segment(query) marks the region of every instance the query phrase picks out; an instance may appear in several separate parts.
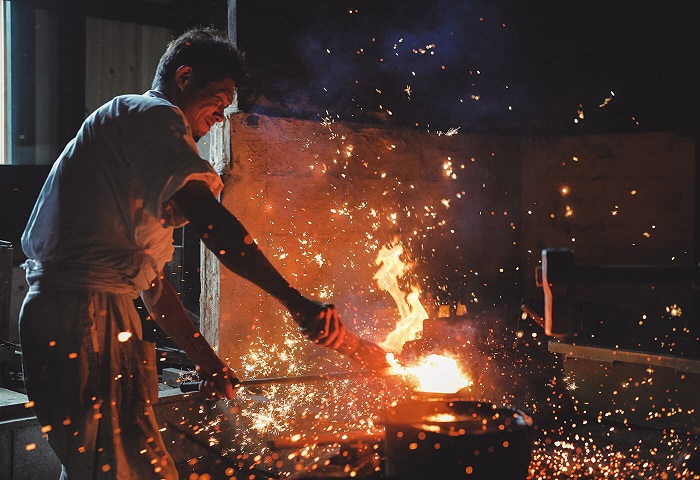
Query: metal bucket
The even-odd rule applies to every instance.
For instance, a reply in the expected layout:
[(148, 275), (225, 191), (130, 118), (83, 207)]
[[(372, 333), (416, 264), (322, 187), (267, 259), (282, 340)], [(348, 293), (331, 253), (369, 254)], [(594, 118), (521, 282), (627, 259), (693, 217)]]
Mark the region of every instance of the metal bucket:
[(387, 479), (402, 480), (437, 478), (446, 479), (511, 480), (524, 480), (527, 476), (530, 461), (534, 429), (532, 419), (520, 410), (501, 407), (488, 403), (460, 400), (408, 401), (390, 409), (385, 417), (385, 473)]

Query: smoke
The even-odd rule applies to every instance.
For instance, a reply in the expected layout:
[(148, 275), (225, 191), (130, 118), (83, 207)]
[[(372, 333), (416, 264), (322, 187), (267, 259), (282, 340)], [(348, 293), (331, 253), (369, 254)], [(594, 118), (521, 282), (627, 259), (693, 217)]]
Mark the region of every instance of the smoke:
[(491, 53), (507, 50), (507, 36), (495, 26), (493, 19), (496, 15), (490, 8), (478, 7), (468, 2), (443, 1), (420, 4), (398, 2), (372, 7), (366, 6), (347, 18), (342, 32), (334, 21), (317, 31), (307, 31), (303, 45), (313, 45), (303, 51), (304, 61), (313, 72), (316, 85), (325, 92), (320, 101), (358, 118), (373, 117), (400, 124), (446, 129), (458, 123), (471, 130), (495, 114), (503, 100), (487, 94), (495, 83), (503, 84), (503, 79), (495, 78), (500, 74), (492, 66)]
[(670, 5), (588, 2), (571, 7), (557, 2), (477, 1), (439, 0), (432, 2), (378, 0), (371, 2), (240, 2), (240, 42), (253, 66), (255, 93), (245, 109), (261, 113), (272, 111), (311, 119), (330, 113), (344, 120), (377, 121), (444, 130), (460, 126), (463, 132), (523, 131), (574, 132), (695, 125), (692, 101), (694, 80), (683, 56), (695, 34), (683, 3)]
[(258, 100), (251, 108), (260, 111), (273, 104), (304, 116), (336, 114), (344, 120), (383, 120), (398, 124), (447, 129), (459, 122), (466, 131), (503, 121), (512, 100), (505, 85), (504, 58), (514, 48), (509, 29), (504, 28), (504, 14), (486, 2), (465, 2), (453, 0), (440, 0), (436, 2), (368, 2), (353, 7), (339, 2), (296, 2), (293, 9), (281, 13), (279, 4), (275, 8), (288, 22), (281, 25), (268, 25), (266, 31), (273, 30), (272, 44), (279, 38), (278, 47), (263, 52), (272, 65), (264, 65), (265, 59), (255, 53), (257, 45), (246, 39), (245, 24), (240, 36), (245, 49), (252, 49), (249, 58), (259, 71), (256, 81), (263, 82), (258, 92), (265, 96), (262, 103)]

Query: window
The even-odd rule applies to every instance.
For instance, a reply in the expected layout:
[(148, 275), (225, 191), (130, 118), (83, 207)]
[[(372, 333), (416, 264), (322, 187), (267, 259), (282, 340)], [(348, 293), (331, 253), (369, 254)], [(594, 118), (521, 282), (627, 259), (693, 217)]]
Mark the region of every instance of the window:
[[(5, 35), (0, 33), (0, 165), (7, 163), (6, 140), (6, 125), (4, 112), (6, 112), (6, 105), (5, 94), (6, 90), (5, 45)], [(5, 2), (0, 1), (0, 28), (2, 28), (1, 32), (4, 32), (5, 18)]]
[(4, 70), (0, 83), (0, 164), (15, 165), (51, 165), (78, 130), (83, 120), (95, 109), (116, 95), (128, 93), (142, 93), (149, 88), (159, 58), (168, 42), (178, 33), (178, 29), (168, 25), (151, 25), (136, 14), (123, 20), (108, 18), (119, 12), (116, 5), (113, 10), (66, 9), (63, 2), (0, 0), (0, 24), (4, 28), (0, 40), (0, 68)]
[(143, 93), (149, 89), (160, 57), (169, 41), (177, 35), (172, 29), (104, 19), (89, 17), (86, 20), (86, 41), (85, 98), (86, 115), (117, 95), (132, 93)]
[(56, 80), (59, 72), (57, 32), (58, 26), (58, 15), (56, 11), (38, 8), (19, 2), (6, 1), (3, 5), (4, 15), (4, 65), (5, 75), (4, 130), (4, 163), (26, 165), (51, 163), (59, 151), (58, 125), (59, 112), (56, 100), (59, 96), (59, 84)]

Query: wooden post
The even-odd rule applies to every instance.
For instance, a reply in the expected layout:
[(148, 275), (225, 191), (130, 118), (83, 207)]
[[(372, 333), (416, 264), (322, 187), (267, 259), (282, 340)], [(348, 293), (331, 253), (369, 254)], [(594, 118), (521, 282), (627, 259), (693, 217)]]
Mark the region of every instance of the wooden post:
[(228, 0), (228, 37), (230, 42), (234, 47), (238, 48), (237, 35), (237, 0)]
[(0, 240), (0, 340), (9, 340), (10, 328), (10, 308), (12, 285), (12, 280), (13, 270), (12, 272), (13, 251), (12, 244), (6, 241)]
[[(200, 329), (207, 340), (218, 354), (220, 350), (220, 279), (221, 271), (219, 262), (215, 255), (202, 245), (201, 250), (200, 275), (201, 284), (200, 303)], [(237, 109), (237, 100), (235, 96), (232, 106), (227, 109), (224, 121), (222, 126), (214, 125), (210, 134), (210, 145), (209, 160), (221, 176), (228, 173), (230, 166), (230, 158), (231, 152), (230, 145), (230, 124), (229, 115)], [(236, 10), (236, 0), (228, 0), (228, 39), (233, 46), (237, 48)]]

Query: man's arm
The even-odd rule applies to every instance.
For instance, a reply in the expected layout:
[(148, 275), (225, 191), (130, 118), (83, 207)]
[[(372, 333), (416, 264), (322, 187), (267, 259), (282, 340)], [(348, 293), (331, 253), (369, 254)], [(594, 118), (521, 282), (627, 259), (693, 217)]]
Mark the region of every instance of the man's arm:
[(189, 221), (208, 249), (212, 251), (227, 268), (258, 286), (275, 297), (288, 308), (304, 334), (310, 339), (330, 348), (337, 349), (342, 343), (346, 328), (339, 319), (337, 311), (333, 305), (313, 301), (304, 297), (285, 280), (261, 252), (251, 236), (237, 218), (218, 202), (209, 189), (206, 183), (199, 181), (190, 181), (175, 193), (172, 198), (177, 208)]
[(168, 336), (180, 346), (197, 366), (200, 376), (204, 380), (203, 391), (212, 396), (219, 395), (229, 398), (234, 398), (236, 391), (230, 380), (237, 381), (234, 374), (221, 360), (204, 337), (191, 320), (180, 300), (175, 289), (161, 274), (152, 283), (152, 287), (148, 290), (141, 292), (141, 296), (148, 310), (153, 318)]

